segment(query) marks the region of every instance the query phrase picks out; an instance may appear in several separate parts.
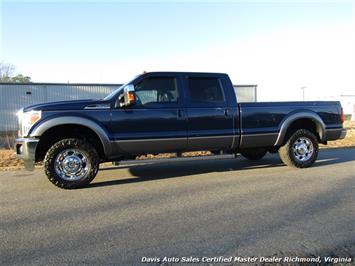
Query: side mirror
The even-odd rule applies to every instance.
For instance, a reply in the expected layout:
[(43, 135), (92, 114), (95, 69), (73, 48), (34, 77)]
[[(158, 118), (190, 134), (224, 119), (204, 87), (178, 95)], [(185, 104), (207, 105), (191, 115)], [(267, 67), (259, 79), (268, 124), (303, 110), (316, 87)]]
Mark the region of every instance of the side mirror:
[(134, 104), (136, 100), (135, 89), (134, 90), (134, 85), (130, 84), (129, 84), (124, 87), (124, 89), (123, 94), (120, 95), (118, 99), (119, 105), (121, 107), (126, 107), (130, 106)]

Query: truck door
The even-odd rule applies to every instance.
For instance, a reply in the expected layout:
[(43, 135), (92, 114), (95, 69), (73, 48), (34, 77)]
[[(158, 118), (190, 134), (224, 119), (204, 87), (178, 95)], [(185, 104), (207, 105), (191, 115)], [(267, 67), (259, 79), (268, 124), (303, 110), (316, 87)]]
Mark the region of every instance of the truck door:
[(187, 149), (187, 126), (186, 117), (181, 107), (180, 79), (174, 76), (169, 76), (162, 74), (158, 76), (149, 73), (149, 76), (144, 76), (134, 82), (136, 97), (136, 103), (130, 107), (114, 109), (112, 113), (112, 130), (114, 135), (117, 152), (124, 152), (134, 154), (176, 151)]
[(188, 150), (195, 150), (231, 149), (233, 142), (234, 130), (232, 110), (231, 109), (227, 95), (229, 95), (226, 87), (223, 82), (222, 78), (218, 76), (204, 76), (203, 74), (187, 75), (185, 79), (186, 97), (186, 111), (188, 119)]

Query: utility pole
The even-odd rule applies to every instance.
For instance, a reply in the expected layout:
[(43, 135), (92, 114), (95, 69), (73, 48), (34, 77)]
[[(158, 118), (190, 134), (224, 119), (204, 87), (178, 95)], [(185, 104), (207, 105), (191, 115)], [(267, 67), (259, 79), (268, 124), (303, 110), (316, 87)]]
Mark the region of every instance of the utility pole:
[(304, 102), (305, 100), (305, 90), (307, 87), (306, 86), (302, 86), (301, 88), (302, 92), (302, 98)]

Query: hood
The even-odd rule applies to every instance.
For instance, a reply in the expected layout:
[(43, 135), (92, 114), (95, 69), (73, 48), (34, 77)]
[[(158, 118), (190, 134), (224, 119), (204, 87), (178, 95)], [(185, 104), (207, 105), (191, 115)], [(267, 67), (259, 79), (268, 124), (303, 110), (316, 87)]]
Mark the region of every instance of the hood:
[(48, 111), (67, 110), (81, 110), (85, 108), (86, 107), (98, 108), (107, 106), (108, 107), (110, 106), (110, 102), (101, 100), (95, 100), (90, 99), (86, 100), (80, 100), (62, 101), (45, 103), (37, 104), (25, 107), (23, 111), (26, 112), (33, 110), (40, 111)]

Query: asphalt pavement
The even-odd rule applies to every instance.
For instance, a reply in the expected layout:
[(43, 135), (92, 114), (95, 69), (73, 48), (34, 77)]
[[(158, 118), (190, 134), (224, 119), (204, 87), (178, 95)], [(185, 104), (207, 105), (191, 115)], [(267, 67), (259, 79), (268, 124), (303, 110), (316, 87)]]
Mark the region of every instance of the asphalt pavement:
[(0, 247), (1, 265), (139, 265), (144, 260), (156, 261), (165, 257), (178, 258), (228, 257), (283, 256), (355, 256), (355, 149), (321, 150), (318, 160), (313, 167), (305, 169), (295, 169), (283, 165), (277, 155), (268, 155), (259, 162), (251, 162), (242, 158), (214, 157), (178, 160), (148, 161), (143, 163), (129, 162), (116, 167), (102, 169), (89, 187), (75, 190), (63, 190), (51, 185), (41, 170), (0, 172)]

